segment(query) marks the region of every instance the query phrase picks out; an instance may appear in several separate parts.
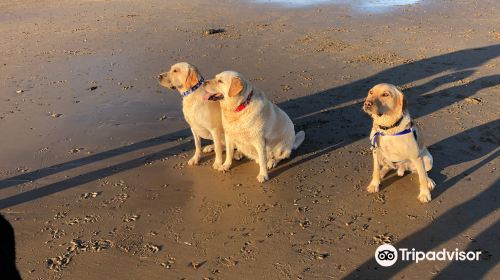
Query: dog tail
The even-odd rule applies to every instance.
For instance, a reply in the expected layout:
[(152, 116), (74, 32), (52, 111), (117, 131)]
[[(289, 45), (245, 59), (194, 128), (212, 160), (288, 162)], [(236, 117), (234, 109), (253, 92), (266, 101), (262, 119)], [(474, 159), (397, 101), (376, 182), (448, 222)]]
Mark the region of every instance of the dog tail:
[(298, 149), (305, 139), (305, 132), (303, 131), (299, 131), (295, 136), (295, 141), (294, 139), (293, 147), (291, 147), (295, 150)]

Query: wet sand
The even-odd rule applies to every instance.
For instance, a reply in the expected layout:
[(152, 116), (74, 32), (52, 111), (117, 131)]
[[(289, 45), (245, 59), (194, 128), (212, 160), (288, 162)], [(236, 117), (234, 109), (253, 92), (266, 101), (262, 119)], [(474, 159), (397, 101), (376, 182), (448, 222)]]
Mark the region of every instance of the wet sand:
[[(371, 14), (348, 5), (324, 5), (295, 8), (229, 0), (216, 5), (208, 1), (46, 1), (0, 2), (0, 89), (0, 211), (15, 230), (17, 265), (23, 279), (377, 279), (393, 278), (494, 279), (500, 278), (498, 235), (499, 181), (498, 177), (500, 80), (500, 7), (496, 1), (426, 1)], [(178, 60), (195, 63), (207, 79), (225, 69), (239, 70), (291, 116), (298, 129), (306, 130), (306, 142), (291, 158), (270, 172), (271, 181), (261, 184), (256, 181), (257, 165), (249, 161), (237, 162), (229, 173), (223, 174), (211, 170), (212, 154), (205, 155), (200, 167), (185, 166), (195, 146), (180, 111), (180, 96), (159, 86), (154, 76)], [(378, 82), (389, 82), (403, 87), (411, 114), (422, 127), (435, 163), (430, 175), (437, 183), (431, 204), (418, 203), (418, 177), (414, 174), (384, 179), (379, 194), (366, 193), (372, 166), (368, 140), (371, 123), (360, 107), (368, 89)], [(425, 251), (443, 249), (482, 250), (480, 262), (399, 262), (389, 269), (378, 266), (373, 257), (376, 247), (384, 242)], [(224, 34), (204, 35), (206, 28), (225, 28)]]

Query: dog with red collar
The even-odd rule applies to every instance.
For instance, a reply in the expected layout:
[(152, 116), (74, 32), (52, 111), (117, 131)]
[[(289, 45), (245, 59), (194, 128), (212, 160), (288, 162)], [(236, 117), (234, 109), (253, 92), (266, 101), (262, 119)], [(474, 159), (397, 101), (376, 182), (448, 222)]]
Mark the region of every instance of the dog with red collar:
[(221, 168), (222, 172), (229, 170), (232, 163), (232, 152), (234, 147), (247, 157), (256, 161), (259, 165), (259, 173), (256, 179), (261, 183), (269, 179), (268, 170), (273, 168), (282, 160), (290, 157), (292, 149), (297, 149), (305, 139), (305, 134), (302, 130), (296, 134), (293, 123), (286, 113), (267, 99), (264, 93), (256, 88), (238, 73), (233, 71), (226, 71), (216, 75), (213, 79), (205, 82), (204, 88), (210, 95), (209, 100), (221, 102), (222, 121), (225, 133), (225, 140), (227, 147), (226, 159)]

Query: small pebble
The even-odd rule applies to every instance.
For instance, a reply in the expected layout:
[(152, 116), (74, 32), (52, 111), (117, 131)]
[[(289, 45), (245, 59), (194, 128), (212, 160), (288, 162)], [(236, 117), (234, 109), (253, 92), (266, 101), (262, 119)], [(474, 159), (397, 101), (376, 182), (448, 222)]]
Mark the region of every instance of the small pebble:
[(225, 29), (221, 28), (216, 28), (214, 29), (210, 29), (204, 30), (204, 34), (207, 35), (211, 35), (220, 33), (224, 33), (225, 31)]
[(467, 102), (475, 104), (478, 104), (482, 102), (482, 99), (475, 97), (469, 97), (465, 99)]
[(201, 266), (207, 262), (205, 259), (204, 261), (200, 262), (190, 262), (190, 266), (195, 269), (197, 269), (201, 267)]

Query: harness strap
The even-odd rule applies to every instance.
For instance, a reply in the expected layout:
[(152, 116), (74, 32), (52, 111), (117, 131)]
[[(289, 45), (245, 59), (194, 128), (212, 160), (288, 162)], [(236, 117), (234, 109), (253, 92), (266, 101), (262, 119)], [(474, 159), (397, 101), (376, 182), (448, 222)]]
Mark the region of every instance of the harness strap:
[(416, 140), (417, 138), (417, 136), (415, 127), (412, 124), (410, 127), (404, 130), (394, 134), (385, 134), (381, 131), (377, 131), (370, 140), (370, 143), (371, 149), (375, 149), (376, 147), (376, 141), (378, 136), (399, 136), (404, 135), (412, 132)]

